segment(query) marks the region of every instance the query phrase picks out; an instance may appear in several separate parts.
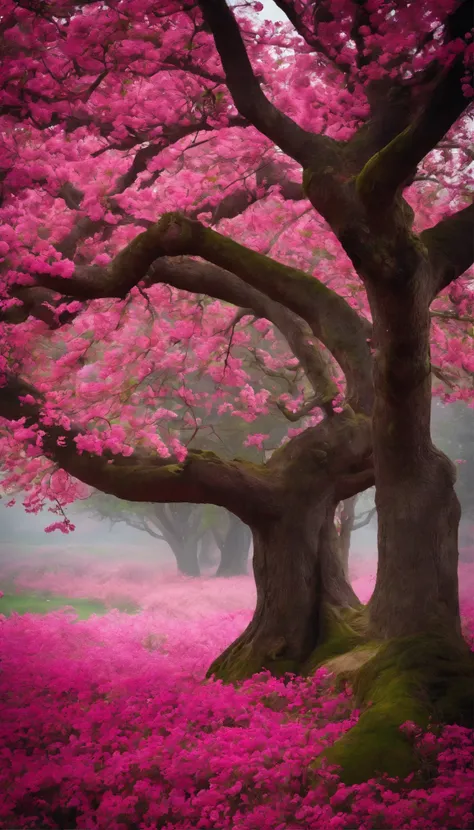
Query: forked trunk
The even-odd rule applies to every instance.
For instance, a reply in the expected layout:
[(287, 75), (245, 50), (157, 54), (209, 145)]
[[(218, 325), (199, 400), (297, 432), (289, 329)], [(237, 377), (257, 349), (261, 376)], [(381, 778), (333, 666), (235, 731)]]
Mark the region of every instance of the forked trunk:
[(229, 513), (229, 527), (220, 545), (219, 544), (221, 557), (219, 566), (216, 572), (216, 577), (229, 577), (247, 574), (250, 543), (251, 539), (251, 532), (248, 526), (235, 516)]
[(360, 603), (346, 578), (339, 548), (339, 538), (334, 523), (336, 506), (342, 500), (371, 485), (372, 475), (369, 420), (349, 410), (327, 419), (296, 437), (274, 453), (267, 464), (269, 487), (265, 504), (267, 511), (246, 516), (253, 535), (253, 564), (257, 593), (256, 609), (252, 620), (244, 632), (211, 666), (208, 673), (226, 680), (242, 679), (266, 668), (276, 674), (298, 672), (325, 635), (324, 626), (328, 606), (344, 609), (360, 607)]

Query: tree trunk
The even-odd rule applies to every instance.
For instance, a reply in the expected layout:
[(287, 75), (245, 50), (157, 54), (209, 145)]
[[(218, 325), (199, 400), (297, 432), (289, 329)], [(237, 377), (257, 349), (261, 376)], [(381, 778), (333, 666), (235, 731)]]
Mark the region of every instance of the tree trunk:
[(357, 495), (345, 500), (342, 504), (342, 509), (340, 519), (341, 523), (339, 536), (340, 542), (340, 553), (346, 578), (348, 577), (349, 569), (349, 558), (351, 537), (355, 519), (355, 508), (357, 499)]
[(247, 574), (248, 564), (248, 559), (251, 537), (251, 532), (248, 526), (243, 523), (239, 518), (229, 513), (229, 526), (221, 544), (219, 545), (221, 556), (220, 563), (215, 575), (218, 577), (229, 577)]
[(253, 537), (253, 567), (257, 592), (257, 602), (253, 618), (246, 630), (210, 667), (208, 674), (232, 681), (246, 677), (267, 668), (276, 674), (300, 671), (316, 647), (325, 640), (331, 608), (340, 611), (362, 607), (345, 576), (339, 548), (339, 538), (334, 522), (336, 508), (339, 502), (369, 487), (373, 477), (370, 441), (370, 420), (348, 410), (301, 434), (274, 453), (267, 466), (274, 487), (273, 500), (266, 515), (255, 513), (247, 518)]
[(200, 535), (195, 531), (200, 522), (200, 516), (195, 506), (187, 503), (181, 504), (154, 504), (154, 518), (159, 527), (163, 537), (175, 556), (178, 570), (183, 575), (195, 577), (200, 575), (198, 552)]
[(429, 307), (431, 299), (429, 274), (426, 265), (419, 267), (409, 280), (381, 280), (371, 294), (376, 349), (374, 370), (375, 400), (373, 419), (373, 433), (378, 523), (378, 569), (375, 589), (369, 605), (371, 632), (382, 639), (421, 634), (444, 634), (450, 639), (459, 637), (461, 629), (459, 611), (457, 571), (458, 561), (457, 535), (460, 516), (460, 505), (454, 490), (455, 468), (446, 456), (432, 445), (430, 430), (431, 406), (430, 322)]
[(209, 568), (215, 567), (217, 555), (217, 548), (212, 531), (210, 530), (206, 530), (201, 537), (199, 548), (199, 562), (202, 567)]
[(178, 570), (181, 574), (188, 576), (196, 577), (200, 576), (200, 570), (198, 558), (198, 546), (194, 539), (183, 539), (171, 546), (176, 559)]
[(329, 497), (318, 504), (288, 504), (288, 509), (277, 522), (253, 526), (253, 567), (257, 591), (257, 603), (253, 618), (246, 630), (210, 667), (208, 676), (215, 675), (227, 680), (241, 679), (266, 668), (277, 674), (297, 671), (322, 639), (324, 632), (324, 612), (328, 605), (342, 609), (360, 606), (359, 602), (345, 576), (339, 550), (339, 538), (334, 525), (335, 503)]

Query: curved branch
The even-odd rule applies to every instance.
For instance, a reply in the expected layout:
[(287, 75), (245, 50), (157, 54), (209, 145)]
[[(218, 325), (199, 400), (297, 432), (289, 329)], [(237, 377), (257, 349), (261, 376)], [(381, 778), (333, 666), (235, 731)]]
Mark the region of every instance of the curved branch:
[(277, 262), (221, 235), (197, 222), (177, 214), (170, 213), (127, 245), (106, 268), (98, 266), (78, 267), (72, 277), (66, 279), (43, 275), (37, 275), (37, 283), (59, 292), (67, 291), (67, 295), (84, 300), (105, 297), (124, 298), (131, 289), (145, 277), (151, 265), (161, 257), (185, 254), (199, 256), (237, 275), (241, 280), (298, 315), (309, 324), (313, 333), (330, 351), (345, 373), (347, 384), (347, 397), (349, 405), (357, 411), (370, 411), (372, 403), (371, 355), (367, 339), (367, 325), (342, 297), (310, 275)]
[(369, 525), (373, 518), (376, 514), (376, 506), (365, 513), (357, 517), (352, 527), (352, 530), (355, 531)]
[[(193, 503), (198, 504), (209, 503), (228, 508), (246, 522), (251, 522), (256, 512), (262, 515), (272, 516), (280, 509), (277, 480), (269, 481), (262, 467), (243, 463), (236, 460), (225, 462), (212, 452), (191, 451), (184, 462), (179, 463), (173, 458), (163, 459), (154, 452), (135, 451), (132, 456), (116, 456), (106, 450), (100, 457), (87, 452), (79, 453), (75, 439), (84, 431), (75, 426), (68, 430), (45, 422), (42, 412), (43, 397), (35, 387), (12, 375), (7, 375), (4, 385), (0, 387), (0, 417), (10, 420), (25, 418), (25, 427), (37, 425), (43, 431), (42, 448), (44, 454), (72, 476), (104, 493), (133, 502)], [(27, 396), (32, 396), (34, 403), (19, 400)]]
[(183, 257), (171, 259), (165, 258), (157, 260), (152, 266), (145, 281), (147, 285), (163, 283), (195, 293), (202, 293), (252, 311), (257, 316), (271, 321), (285, 338), (292, 352), (298, 359), (315, 393), (313, 407), (320, 406), (326, 409), (328, 404), (337, 396), (338, 388), (329, 375), (327, 363), (317, 347), (310, 328), (301, 317), (246, 283), (234, 274), (210, 263), (199, 262)]
[[(316, 407), (321, 406), (321, 402), (319, 401), (318, 397), (314, 397), (295, 412), (288, 409), (285, 405), (278, 401), (276, 401), (276, 405), (288, 421), (292, 422), (296, 422), (302, 418), (310, 414)], [(330, 412), (332, 415), (332, 408)]]
[(284, 169), (272, 161), (260, 165), (256, 172), (256, 188), (243, 187), (223, 197), (221, 201), (215, 204), (208, 201), (201, 203), (198, 207), (187, 213), (191, 218), (198, 218), (200, 214), (211, 212), (212, 216), (212, 225), (216, 225), (221, 219), (232, 218), (241, 214), (252, 204), (266, 197), (271, 187), (278, 185), (283, 199), (290, 201), (300, 201), (307, 198), (304, 193), (302, 184), (288, 178)]

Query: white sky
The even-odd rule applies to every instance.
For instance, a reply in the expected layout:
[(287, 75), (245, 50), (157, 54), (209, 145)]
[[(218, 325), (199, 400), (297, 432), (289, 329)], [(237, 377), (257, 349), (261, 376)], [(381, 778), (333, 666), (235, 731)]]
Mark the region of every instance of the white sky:
[(272, 0), (261, 0), (264, 7), (264, 11), (260, 14), (262, 18), (271, 20), (276, 21), (287, 21), (287, 19), (283, 12), (278, 8)]

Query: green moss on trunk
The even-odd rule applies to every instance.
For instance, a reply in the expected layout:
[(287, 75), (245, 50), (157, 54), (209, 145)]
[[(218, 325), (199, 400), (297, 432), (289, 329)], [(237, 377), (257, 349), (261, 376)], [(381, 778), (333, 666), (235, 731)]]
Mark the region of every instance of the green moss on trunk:
[[(420, 636), (379, 643), (371, 658), (363, 662), (351, 677), (357, 706), (364, 709), (356, 726), (325, 753), (324, 761), (341, 766), (341, 778), (347, 784), (360, 783), (383, 773), (403, 779), (418, 768), (419, 762), (410, 739), (399, 729), (407, 720), (425, 729), (429, 722), (442, 723), (453, 722), (468, 726), (474, 725), (474, 657), (463, 643), (453, 643), (440, 638)], [(323, 759), (318, 759), (315, 769), (319, 767)], [(352, 654), (360, 653), (364, 649), (358, 648)]]

